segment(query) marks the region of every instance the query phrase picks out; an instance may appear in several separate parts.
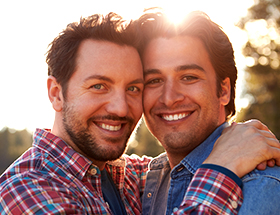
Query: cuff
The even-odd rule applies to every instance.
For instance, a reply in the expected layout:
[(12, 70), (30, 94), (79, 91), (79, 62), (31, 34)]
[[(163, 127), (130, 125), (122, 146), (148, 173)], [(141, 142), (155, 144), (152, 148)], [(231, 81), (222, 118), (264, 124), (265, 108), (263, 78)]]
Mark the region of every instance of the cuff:
[(210, 164), (203, 164), (199, 167), (202, 168), (203, 168), (215, 170), (222, 173), (233, 180), (234, 180), (234, 181), (242, 190), (243, 185), (242, 181), (235, 173), (228, 169), (224, 167), (218, 165)]
[(183, 201), (179, 209), (175, 214), (183, 214), (189, 212), (207, 212), (204, 214), (237, 214), (241, 206), (243, 201), (243, 197), (241, 188), (231, 178), (224, 174), (218, 171), (211, 169), (200, 167), (196, 172), (188, 188)]

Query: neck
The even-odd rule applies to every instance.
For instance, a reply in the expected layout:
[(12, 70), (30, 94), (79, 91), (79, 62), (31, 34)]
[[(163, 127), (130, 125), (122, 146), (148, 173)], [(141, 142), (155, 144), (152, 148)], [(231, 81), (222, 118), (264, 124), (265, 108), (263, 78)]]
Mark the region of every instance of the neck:
[(188, 144), (192, 146), (193, 147), (189, 147), (177, 149), (165, 148), (169, 161), (169, 163), (172, 170), (176, 165), (177, 165), (190, 153), (198, 146), (206, 140), (219, 126), (225, 122), (225, 121), (222, 122), (220, 122), (218, 126), (213, 129), (207, 136), (206, 134), (206, 138), (201, 140), (195, 144)]
[(186, 155), (187, 157), (187, 153), (185, 156), (185, 154), (181, 154), (169, 152), (168, 151), (166, 152), (169, 160), (169, 162), (171, 169), (172, 169), (182, 161), (180, 160), (183, 160)]

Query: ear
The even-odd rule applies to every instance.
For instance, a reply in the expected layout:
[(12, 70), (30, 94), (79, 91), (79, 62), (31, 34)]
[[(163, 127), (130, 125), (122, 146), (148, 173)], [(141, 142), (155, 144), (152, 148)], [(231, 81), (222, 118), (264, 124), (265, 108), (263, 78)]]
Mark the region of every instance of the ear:
[(62, 110), (63, 106), (63, 98), (62, 89), (61, 85), (57, 83), (56, 78), (53, 76), (49, 76), (47, 82), (48, 93), (49, 99), (52, 104), (53, 107), (56, 112), (60, 112)]
[(221, 90), (222, 88), (221, 94), (219, 100), (220, 98), (221, 105), (225, 106), (229, 103), (231, 95), (231, 89), (230, 78), (228, 77), (224, 79), (221, 84)]

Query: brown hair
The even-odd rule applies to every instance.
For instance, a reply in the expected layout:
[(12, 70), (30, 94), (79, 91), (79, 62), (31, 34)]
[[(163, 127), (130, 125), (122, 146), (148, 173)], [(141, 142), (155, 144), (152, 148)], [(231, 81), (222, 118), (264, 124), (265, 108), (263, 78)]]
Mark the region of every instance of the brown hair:
[(48, 75), (51, 75), (55, 77), (57, 81), (62, 87), (63, 92), (63, 96), (66, 98), (67, 85), (69, 80), (75, 71), (76, 66), (76, 62), (77, 52), (80, 45), (83, 40), (90, 39), (108, 41), (121, 45), (126, 45), (131, 46), (136, 48), (139, 40), (131, 27), (130, 23), (125, 23), (121, 16), (114, 13), (110, 13), (105, 16), (98, 14), (93, 15), (85, 18), (81, 18), (79, 23), (77, 22), (72, 23), (68, 24), (66, 28), (49, 44), (49, 49), (47, 53), (46, 61), (48, 65)]

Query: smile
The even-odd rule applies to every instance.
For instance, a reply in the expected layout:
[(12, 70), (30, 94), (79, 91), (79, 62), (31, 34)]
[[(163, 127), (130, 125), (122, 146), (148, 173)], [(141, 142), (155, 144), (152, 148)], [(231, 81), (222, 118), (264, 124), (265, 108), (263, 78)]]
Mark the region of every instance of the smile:
[(174, 121), (182, 119), (190, 115), (191, 114), (181, 113), (180, 114), (168, 115), (162, 115), (162, 118), (168, 121)]
[(97, 125), (100, 127), (106, 130), (111, 131), (119, 131), (120, 130), (122, 126), (120, 125), (115, 126), (102, 123), (101, 125)]

